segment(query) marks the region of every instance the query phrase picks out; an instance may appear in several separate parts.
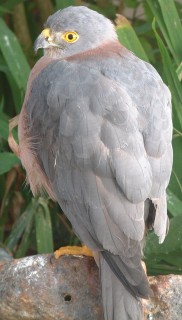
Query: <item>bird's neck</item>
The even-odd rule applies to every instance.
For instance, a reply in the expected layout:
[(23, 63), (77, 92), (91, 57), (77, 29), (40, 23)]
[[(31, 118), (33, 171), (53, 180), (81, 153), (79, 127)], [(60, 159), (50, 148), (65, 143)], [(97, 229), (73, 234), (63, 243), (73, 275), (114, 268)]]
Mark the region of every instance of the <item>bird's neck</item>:
[(115, 41), (111, 41), (105, 42), (94, 48), (91, 48), (75, 54), (69, 55), (67, 55), (65, 51), (59, 48), (51, 47), (44, 50), (44, 56), (54, 59), (65, 59), (68, 61), (76, 59), (81, 59), (85, 57), (92, 56), (102, 55), (106, 57), (107, 55), (108, 57), (114, 53), (121, 53), (123, 50), (123, 54), (126, 49), (126, 48), (121, 45), (118, 40), (113, 40)]

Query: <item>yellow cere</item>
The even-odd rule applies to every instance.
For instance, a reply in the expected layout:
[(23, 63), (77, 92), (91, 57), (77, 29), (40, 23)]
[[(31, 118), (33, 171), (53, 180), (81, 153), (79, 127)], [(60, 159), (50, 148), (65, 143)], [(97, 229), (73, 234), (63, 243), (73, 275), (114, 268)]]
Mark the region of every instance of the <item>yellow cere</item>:
[(67, 42), (72, 43), (76, 42), (79, 38), (79, 36), (77, 32), (73, 31), (69, 31), (65, 33), (60, 37)]
[(47, 28), (42, 31), (42, 35), (45, 39), (50, 37), (51, 33), (49, 28)]

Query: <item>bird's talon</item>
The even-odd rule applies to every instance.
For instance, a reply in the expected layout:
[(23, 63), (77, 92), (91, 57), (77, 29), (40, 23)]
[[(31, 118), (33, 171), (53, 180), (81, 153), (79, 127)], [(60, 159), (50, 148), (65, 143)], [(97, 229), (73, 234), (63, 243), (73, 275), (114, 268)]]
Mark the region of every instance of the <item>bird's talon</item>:
[(89, 256), (93, 256), (93, 254), (91, 250), (86, 246), (78, 247), (80, 246), (65, 246), (67, 247), (62, 247), (55, 251), (54, 254), (55, 258), (57, 259), (62, 256), (65, 255), (80, 255)]

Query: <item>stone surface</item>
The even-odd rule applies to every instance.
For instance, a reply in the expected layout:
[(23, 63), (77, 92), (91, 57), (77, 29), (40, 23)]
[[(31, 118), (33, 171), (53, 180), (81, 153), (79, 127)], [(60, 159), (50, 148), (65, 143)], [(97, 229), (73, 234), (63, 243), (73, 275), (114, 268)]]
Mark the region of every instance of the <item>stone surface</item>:
[(28, 257), (0, 264), (0, 320), (31, 320), (60, 320), (102, 320), (103, 318), (98, 277), (98, 270), (93, 259), (94, 258), (84, 257), (64, 256), (57, 260), (51, 255), (35, 255), (37, 256)]
[(149, 277), (150, 285), (154, 293), (154, 297), (149, 300), (143, 300), (143, 303), (145, 311), (145, 319), (152, 320), (181, 320), (182, 318), (182, 276), (176, 275), (166, 275), (168, 276), (163, 276)]
[[(104, 320), (102, 309), (101, 295), (99, 283), (99, 272), (93, 258), (81, 256), (63, 256), (57, 260), (50, 254), (45, 255), (37, 255), (16, 260), (5, 260), (0, 263), (0, 320), (83, 320)], [(169, 275), (165, 276), (149, 277), (149, 281), (154, 293), (154, 297), (149, 300), (143, 300), (145, 320), (182, 320), (182, 276)]]

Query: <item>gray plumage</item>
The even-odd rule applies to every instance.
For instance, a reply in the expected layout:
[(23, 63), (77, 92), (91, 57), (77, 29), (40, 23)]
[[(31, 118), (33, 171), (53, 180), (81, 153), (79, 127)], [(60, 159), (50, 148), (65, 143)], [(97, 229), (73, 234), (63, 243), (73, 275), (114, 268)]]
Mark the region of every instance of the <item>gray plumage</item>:
[[(161, 242), (165, 239), (167, 223), (166, 190), (170, 176), (172, 164), (172, 149), (171, 145), (172, 129), (170, 92), (152, 66), (138, 58), (118, 43), (113, 26), (109, 20), (95, 12), (83, 7), (69, 7), (49, 17), (46, 27), (51, 28), (54, 45), (48, 44), (39, 35), (35, 48), (44, 47), (45, 55), (34, 68), (30, 77), (26, 96), (19, 123), (19, 136), (22, 162), (27, 171), (28, 178), (34, 194), (42, 186), (50, 195), (56, 199), (72, 224), (74, 231), (85, 244), (100, 254), (100, 270), (105, 320), (141, 320), (143, 316), (139, 298), (148, 298), (151, 294), (146, 276), (141, 265), (141, 254), (145, 228), (149, 220)], [(80, 38), (74, 43), (65, 43), (59, 36), (66, 31), (76, 31)], [(27, 159), (25, 151), (33, 154), (32, 165)]]

